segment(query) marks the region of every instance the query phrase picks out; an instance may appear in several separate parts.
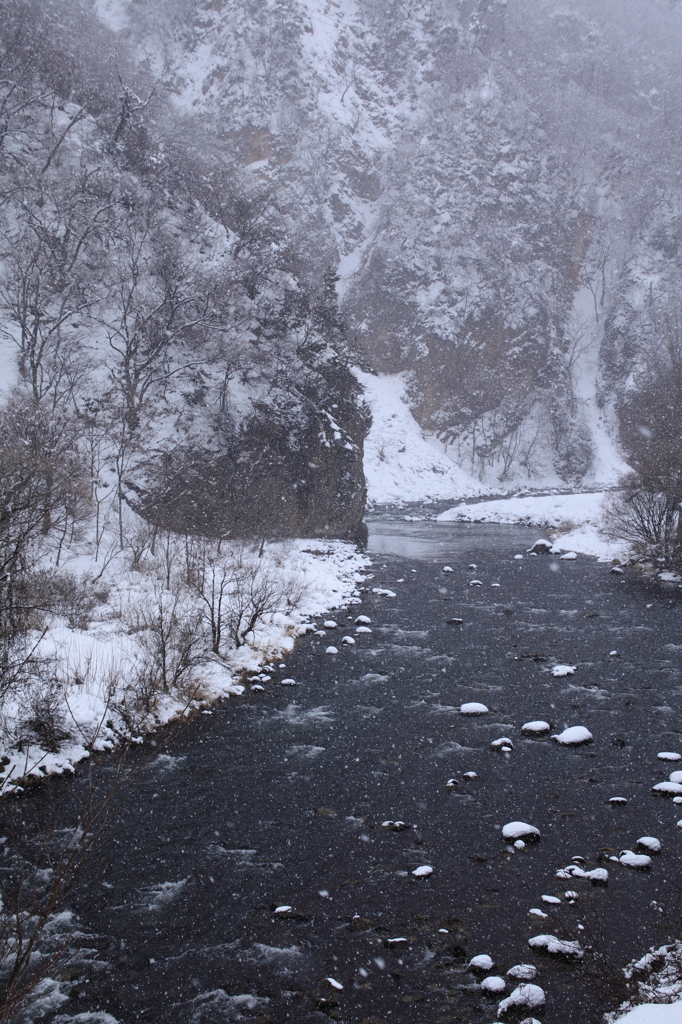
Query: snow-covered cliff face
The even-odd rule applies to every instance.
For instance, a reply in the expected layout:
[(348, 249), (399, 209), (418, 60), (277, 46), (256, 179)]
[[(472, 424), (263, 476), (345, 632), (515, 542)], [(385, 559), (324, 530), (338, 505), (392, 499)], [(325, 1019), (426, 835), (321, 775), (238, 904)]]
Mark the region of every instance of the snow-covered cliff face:
[[(184, 113), (185, 139), (168, 140), (167, 152), (197, 138), (194, 173), (199, 179), (207, 146), (220, 156), (224, 183), (264, 203), (263, 217), (275, 217), (298, 256), (298, 273), (311, 281), (328, 262), (338, 269), (344, 306), (367, 365), (386, 373), (408, 372), (413, 411), (421, 427), (440, 440), (448, 457), (489, 481), (539, 477), (569, 482), (607, 480), (620, 466), (618, 421), (654, 310), (669, 301), (679, 284), (679, 176), (675, 159), (680, 136), (682, 99), (676, 65), (682, 40), (682, 12), (675, 3), (653, 0), (560, 3), (552, 0), (250, 0), (235, 4), (219, 0), (133, 0), (107, 14), (122, 38), (134, 39), (168, 82), (174, 108)], [(220, 185), (212, 171), (209, 184), (218, 199)]]

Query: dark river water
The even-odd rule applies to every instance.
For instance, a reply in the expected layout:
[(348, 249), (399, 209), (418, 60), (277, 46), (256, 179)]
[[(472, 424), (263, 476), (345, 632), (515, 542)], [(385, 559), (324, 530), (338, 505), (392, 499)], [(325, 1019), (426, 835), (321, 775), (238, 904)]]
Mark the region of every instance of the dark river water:
[[(215, 706), (211, 715), (200, 715), (146, 767), (92, 880), (70, 901), (99, 965), (87, 971), (59, 1012), (61, 1021), (96, 1021), (76, 1014), (104, 1010), (121, 1024), (212, 1024), (235, 1021), (371, 1024), (492, 1024), (500, 996), (487, 995), (467, 965), (472, 955), (489, 954), (500, 977), (514, 964), (533, 964), (548, 1002), (532, 1014), (548, 1024), (595, 1024), (624, 998), (619, 969), (632, 958), (680, 934), (682, 871), (682, 807), (650, 791), (677, 766), (657, 759), (657, 751), (682, 751), (682, 608), (674, 591), (582, 556), (573, 561), (523, 555), (537, 534), (521, 527), (375, 521), (370, 534), (371, 573), (361, 604), (334, 613), (340, 628), (302, 639), (267, 688)], [(573, 724), (587, 726), (595, 741), (577, 749), (522, 735), (524, 722), (545, 719), (556, 733)], [(658, 837), (663, 848), (643, 873), (607, 860), (643, 836)], [(529, 947), (528, 938), (544, 933), (581, 942), (585, 956), (576, 963)], [(555, 877), (576, 856), (609, 870), (608, 886)], [(500, 827), (517, 819), (539, 828), (540, 840), (517, 851), (502, 839)], [(372, 619), (372, 633), (360, 634), (350, 649), (337, 642), (361, 612)], [(68, 819), (71, 782), (51, 786)], [(491, 711), (479, 717), (462, 716), (459, 705), (482, 701)], [(550, 669), (557, 662), (576, 666), (575, 675), (555, 678)], [(491, 750), (492, 740), (509, 736), (513, 751)], [(411, 871), (426, 864), (434, 869), (429, 877), (415, 878)], [(373, 586), (393, 590), (395, 598), (371, 593)], [(402, 831), (381, 825), (387, 820), (407, 823)], [(297, 687), (276, 685), (283, 676), (296, 679)], [(338, 656), (323, 653), (336, 640)], [(504, 1017), (520, 1021), (529, 1010)]]

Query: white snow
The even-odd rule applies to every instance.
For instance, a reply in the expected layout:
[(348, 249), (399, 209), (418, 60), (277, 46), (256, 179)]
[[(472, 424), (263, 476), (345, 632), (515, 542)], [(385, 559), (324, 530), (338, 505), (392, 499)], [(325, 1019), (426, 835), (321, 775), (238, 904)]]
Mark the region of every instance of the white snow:
[(502, 831), (502, 837), (506, 840), (512, 840), (540, 836), (540, 832), (536, 827), (524, 822), (518, 821), (513, 821), (503, 826)]
[(652, 853), (659, 853), (661, 850), (661, 843), (657, 838), (649, 836), (642, 836), (637, 841), (637, 845), (642, 847)]
[(646, 870), (651, 867), (652, 861), (650, 856), (642, 854), (637, 854), (629, 850), (625, 850), (620, 853), (619, 859), (620, 863), (637, 870)]
[(651, 787), (653, 792), (671, 796), (676, 796), (682, 794), (682, 784), (675, 782), (662, 782)]
[(528, 940), (528, 944), (533, 948), (539, 948), (544, 949), (549, 953), (577, 958), (582, 958), (583, 954), (581, 946), (577, 940), (568, 940), (560, 939), (553, 935), (549, 934), (544, 934), (532, 937)]
[(551, 669), (553, 677), (562, 677), (575, 674), (577, 666), (562, 664), (557, 664)]
[(569, 551), (564, 554), (560, 556), (560, 559), (565, 561), (570, 560), (577, 560), (577, 553), (574, 551)]
[(498, 1005), (498, 1013), (503, 1014), (508, 1010), (514, 1008), (523, 1008), (534, 1009), (545, 1005), (545, 994), (542, 988), (536, 985), (528, 983), (525, 983), (520, 985), (504, 1000)]
[(97, 16), (109, 29), (116, 33), (120, 32), (124, 28), (128, 25), (128, 14), (129, 0), (94, 0), (94, 9)]
[(630, 1010), (624, 1015), (614, 1019), (620, 1024), (679, 1024), (682, 1019), (682, 999), (671, 1003), (663, 1004), (659, 1003), (655, 1004), (651, 1003), (642, 1004)]
[[(236, 680), (240, 673), (258, 674), (261, 683), (271, 677), (258, 671), (266, 665), (276, 662), (293, 649), (295, 637), (309, 631), (311, 620), (330, 610), (359, 601), (358, 584), (365, 581), (360, 573), (370, 562), (351, 545), (340, 541), (307, 540), (266, 544), (262, 558), (277, 572), (300, 581), (302, 595), (296, 608), (276, 612), (259, 625), (243, 647), (226, 649), (222, 658), (209, 659), (195, 668), (195, 681), (201, 698), (186, 700), (180, 696), (162, 695), (153, 714), (139, 725), (139, 735), (132, 736), (113, 706), (109, 689), (112, 678), (124, 680), (134, 672), (139, 655), (135, 638), (124, 622), (127, 607), (133, 610), (150, 600), (150, 590), (156, 579), (152, 568), (147, 573), (129, 570), (127, 551), (111, 561), (103, 575), (103, 582), (110, 590), (108, 602), (98, 607), (97, 615), (87, 631), (70, 628), (63, 620), (55, 620), (36, 650), (37, 656), (56, 657), (64, 667), (63, 712), (70, 733), (57, 752), (43, 750), (37, 743), (19, 750), (0, 749), (7, 760), (0, 772), (0, 790), (15, 789), (26, 775), (61, 774), (91, 754), (89, 749), (102, 750), (113, 748), (124, 735), (139, 741), (144, 733), (162, 726), (177, 716), (185, 717), (218, 699), (243, 695), (247, 688)], [(98, 575), (102, 567), (86, 554), (75, 557), (73, 563), (84, 574)]]
[(339, 982), (335, 979), (331, 977), (327, 977), (325, 980), (336, 990), (342, 990), (344, 986)]
[(561, 904), (561, 899), (557, 897), (549, 895), (542, 895), (542, 901), (549, 904)]
[(489, 709), (486, 705), (478, 702), (468, 702), (461, 705), (459, 709), (460, 713), (464, 715), (478, 715), (488, 713)]
[(507, 972), (507, 975), (513, 979), (525, 981), (532, 981), (537, 975), (537, 969), (534, 965), (526, 964), (520, 964), (512, 966)]
[(412, 873), (413, 877), (422, 878), (430, 876), (433, 872), (433, 867), (429, 865), (422, 865), (413, 870)]
[(504, 991), (506, 987), (506, 983), (504, 979), (498, 976), (491, 975), (484, 979), (481, 984), (481, 989), (486, 992), (495, 993), (500, 993)]
[(487, 971), (491, 970), (494, 966), (494, 962), (490, 956), (486, 954), (479, 954), (470, 959), (468, 967), (476, 970)]
[(682, 783), (682, 771), (672, 771), (669, 776), (669, 780), (674, 783)]
[(658, 753), (657, 756), (658, 759), (669, 761), (677, 761), (682, 760), (682, 754), (675, 752), (664, 751)]
[(514, 496), (475, 503), (463, 504), (447, 510), (436, 517), (437, 522), (487, 522), (507, 524), (522, 524), (558, 531), (553, 538), (555, 550), (596, 556), (605, 561), (627, 558), (628, 550), (626, 545), (606, 540), (599, 531), (602, 514), (603, 491), (563, 494)]
[(552, 735), (552, 738), (562, 745), (579, 745), (591, 741), (593, 737), (589, 730), (583, 726), (574, 726), (566, 729), (559, 734)]
[(388, 503), (451, 499), (485, 493), (483, 485), (454, 463), (444, 452), (444, 447), (438, 439), (425, 433), (414, 419), (405, 395), (406, 375), (402, 373), (390, 375), (375, 375), (355, 369), (354, 373), (365, 390), (365, 398), (372, 412), (372, 424), (364, 445), (364, 469), (367, 482), (368, 498), (369, 503)]
[(528, 722), (522, 725), (522, 732), (530, 734), (540, 734), (548, 732), (551, 727), (549, 723), (541, 720), (535, 720), (537, 721)]
[(338, 650), (335, 646), (331, 645), (325, 649), (325, 654), (330, 655), (334, 655), (338, 654)]

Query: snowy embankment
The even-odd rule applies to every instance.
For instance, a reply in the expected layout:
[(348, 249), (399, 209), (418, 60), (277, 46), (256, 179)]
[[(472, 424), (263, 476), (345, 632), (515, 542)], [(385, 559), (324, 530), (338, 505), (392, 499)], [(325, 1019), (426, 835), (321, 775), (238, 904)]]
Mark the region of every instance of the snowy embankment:
[[(653, 948), (639, 960), (629, 964), (625, 971), (625, 975), (628, 980), (636, 979), (638, 993), (635, 998), (615, 1012), (607, 1015), (607, 1024), (679, 1024), (682, 1019), (682, 942), (676, 942), (657, 949)], [(638, 1000), (643, 1000), (637, 1005), (632, 1005)], [(627, 1006), (627, 1012), (623, 1013)]]
[(437, 439), (424, 433), (413, 416), (405, 397), (405, 374), (377, 375), (355, 370), (355, 375), (365, 390), (365, 397), (372, 411), (372, 426), (365, 441), (364, 470), (366, 478), (369, 503), (397, 503), (419, 501), (431, 501), (490, 493), (490, 488), (484, 486), (443, 454), (443, 447)]
[(436, 522), (487, 522), (505, 524), (523, 524), (550, 531), (555, 547), (563, 551), (572, 551), (595, 556), (603, 560), (619, 559), (626, 560), (629, 548), (623, 543), (608, 541), (600, 531), (604, 492), (517, 496), (469, 504), (463, 504), (443, 512), (437, 517)]
[[(136, 741), (171, 721), (197, 712), (219, 698), (242, 695), (249, 687), (259, 691), (270, 678), (267, 669), (281, 668), (280, 660), (293, 649), (296, 637), (314, 628), (309, 620), (330, 610), (359, 601), (358, 586), (369, 560), (352, 545), (339, 541), (299, 540), (267, 544), (260, 560), (254, 553), (251, 564), (257, 566), (256, 590), (265, 581), (280, 594), (279, 608), (263, 614), (240, 647), (224, 645), (221, 656), (211, 654), (205, 639), (202, 599), (163, 580), (164, 567), (154, 563), (141, 571), (128, 568), (129, 552), (122, 550), (101, 575), (99, 585), (106, 596), (81, 629), (55, 615), (31, 642), (31, 658), (36, 667), (36, 679), (5, 704), (0, 754), (4, 762), (0, 771), (0, 793), (19, 790), (23, 779), (70, 771), (93, 750), (110, 750), (123, 740)], [(160, 685), (150, 661), (158, 661), (158, 625), (165, 631), (171, 685)], [(73, 558), (71, 565), (83, 581), (92, 580), (101, 567), (85, 556)], [(36, 712), (48, 697), (52, 703), (48, 727), (35, 731)], [(179, 668), (195, 637), (199, 652), (186, 671)], [(181, 649), (183, 631), (195, 635)], [(181, 639), (171, 638), (174, 629)], [(226, 590), (225, 607), (230, 599)]]

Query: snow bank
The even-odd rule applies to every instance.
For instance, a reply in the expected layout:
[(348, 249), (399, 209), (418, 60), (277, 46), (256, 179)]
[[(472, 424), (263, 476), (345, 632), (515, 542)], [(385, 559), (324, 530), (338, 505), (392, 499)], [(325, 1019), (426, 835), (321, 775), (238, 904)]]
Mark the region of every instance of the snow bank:
[(425, 500), (439, 500), (485, 493), (483, 486), (444, 454), (442, 444), (434, 437), (429, 438), (422, 430), (414, 418), (405, 397), (405, 374), (375, 375), (356, 370), (355, 375), (365, 390), (365, 397), (372, 411), (373, 424), (365, 441), (364, 467), (368, 491), (368, 500), (372, 503), (408, 502)]
[(622, 543), (606, 541), (599, 530), (604, 492), (600, 491), (568, 494), (534, 495), (519, 495), (470, 504), (463, 504), (442, 512), (435, 520), (439, 522), (488, 522), (504, 524), (520, 524), (558, 531), (554, 539), (555, 548), (562, 551), (573, 551), (598, 557), (607, 560), (627, 557), (627, 547)]
[[(241, 682), (245, 673), (258, 673), (264, 664), (278, 661), (293, 649), (295, 638), (311, 629), (309, 619), (359, 600), (358, 584), (365, 580), (362, 572), (370, 563), (353, 545), (341, 541), (297, 540), (265, 545), (264, 558), (284, 578), (295, 576), (302, 592), (296, 606), (266, 616), (242, 647), (225, 650), (222, 657), (207, 655), (195, 669), (186, 693), (162, 695), (152, 713), (138, 725), (139, 736), (133, 736), (129, 722), (116, 710), (120, 703), (120, 688), (134, 675), (140, 655), (139, 647), (126, 622), (127, 614), (153, 600), (153, 576), (127, 569), (128, 554), (123, 551), (102, 576), (111, 593), (87, 629), (72, 628), (61, 618), (53, 620), (34, 652), (56, 666), (60, 707), (58, 715), (68, 735), (53, 752), (25, 740), (18, 750), (0, 741), (0, 757), (7, 759), (0, 772), (0, 791), (20, 788), (21, 779), (64, 773), (95, 751), (114, 748), (123, 737), (136, 740), (177, 717), (194, 713), (219, 698), (242, 696), (246, 688)], [(17, 703), (4, 707), (6, 719), (19, 718), (24, 709)], [(77, 562), (80, 570), (92, 570), (97, 564), (84, 557)], [(269, 675), (259, 675), (258, 683), (271, 679)]]
[(618, 1024), (679, 1024), (682, 1019), (682, 999), (674, 1003), (664, 1004), (642, 1004), (627, 1012), (624, 1016), (617, 1018)]

